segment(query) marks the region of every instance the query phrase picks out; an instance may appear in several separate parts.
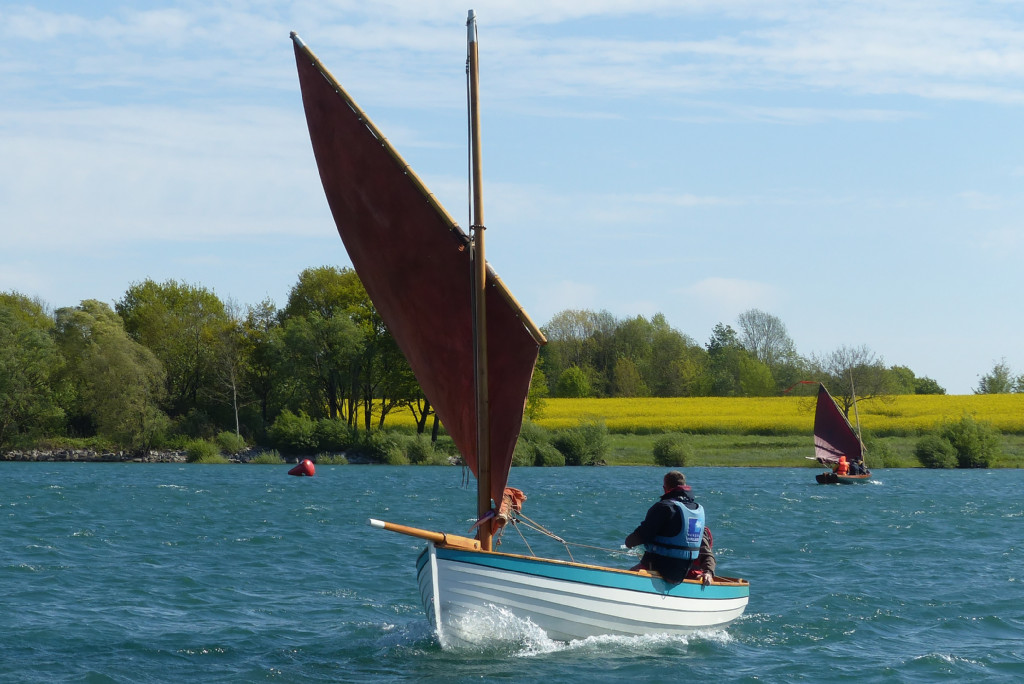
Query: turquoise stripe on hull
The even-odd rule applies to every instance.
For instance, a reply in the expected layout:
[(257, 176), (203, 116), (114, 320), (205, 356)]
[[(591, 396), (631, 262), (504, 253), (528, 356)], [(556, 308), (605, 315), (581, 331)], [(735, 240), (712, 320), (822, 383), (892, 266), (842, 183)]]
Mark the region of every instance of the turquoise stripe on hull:
[[(749, 596), (749, 586), (724, 586), (712, 585), (705, 587), (696, 583), (670, 584), (661, 579), (558, 561), (515, 556), (498, 553), (468, 551), (439, 547), (436, 551), (438, 559), (486, 567), (533, 576), (572, 582), (593, 586), (634, 591), (648, 594), (695, 598), (708, 600), (745, 598)], [(417, 574), (423, 573), (428, 556), (426, 548), (417, 559)]]

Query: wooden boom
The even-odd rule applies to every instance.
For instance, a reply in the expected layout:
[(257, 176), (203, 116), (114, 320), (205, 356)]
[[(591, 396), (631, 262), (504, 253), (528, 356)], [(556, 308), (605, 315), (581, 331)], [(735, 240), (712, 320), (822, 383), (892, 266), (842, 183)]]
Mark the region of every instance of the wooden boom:
[(450, 534), (430, 531), (374, 519), (369, 519), (368, 523), (373, 527), (387, 530), (427, 540), (435, 544), (469, 550), (481, 550), (481, 544), (479, 540)]

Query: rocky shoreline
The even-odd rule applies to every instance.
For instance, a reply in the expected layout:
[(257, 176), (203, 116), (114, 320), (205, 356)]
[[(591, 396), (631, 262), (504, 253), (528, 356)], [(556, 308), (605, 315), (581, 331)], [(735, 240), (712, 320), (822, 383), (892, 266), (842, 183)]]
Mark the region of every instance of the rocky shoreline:
[[(79, 462), (102, 463), (187, 463), (187, 452), (182, 450), (110, 451), (99, 451), (88, 449), (72, 449), (29, 449), (0, 452), (0, 461), (37, 462)], [(226, 458), (232, 463), (247, 463), (263, 452), (265, 448), (251, 447)], [(364, 464), (374, 462), (360, 454), (339, 453), (330, 455), (344, 455), (350, 464)], [(282, 459), (287, 463), (295, 463), (305, 458), (311, 458), (315, 461), (316, 457), (291, 455), (282, 455)]]
[[(0, 453), (0, 461), (41, 462), (93, 462), (116, 463), (187, 463), (187, 453), (183, 450), (110, 451), (99, 451), (88, 449), (27, 449), (25, 450), (12, 450)], [(246, 463), (264, 450), (257, 448), (250, 448), (226, 458), (233, 463)], [(283, 457), (286, 462), (297, 461), (298, 457)]]
[(0, 461), (57, 462), (69, 461), (74, 462), (127, 462), (150, 463), (186, 463), (186, 453), (182, 451), (168, 451), (150, 450), (142, 452), (118, 451), (114, 452), (98, 451), (87, 449), (31, 449), (29, 450), (12, 450), (0, 454)]

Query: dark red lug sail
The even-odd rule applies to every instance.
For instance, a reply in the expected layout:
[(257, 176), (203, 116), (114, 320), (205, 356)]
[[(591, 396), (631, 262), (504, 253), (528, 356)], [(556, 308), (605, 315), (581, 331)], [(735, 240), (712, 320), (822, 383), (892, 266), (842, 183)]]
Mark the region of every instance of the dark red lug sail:
[[(474, 474), (478, 471), (475, 452), (476, 414), (474, 399), (470, 245), (468, 236), (460, 229), (395, 150), (313, 54), (293, 35), (299, 80), (313, 150), (330, 210), (352, 263), (375, 306), (406, 357), (423, 390)], [(491, 499), (500, 504), (522, 420), (531, 378), (543, 337), (493, 273), (488, 273), (487, 315), (491, 472)]]

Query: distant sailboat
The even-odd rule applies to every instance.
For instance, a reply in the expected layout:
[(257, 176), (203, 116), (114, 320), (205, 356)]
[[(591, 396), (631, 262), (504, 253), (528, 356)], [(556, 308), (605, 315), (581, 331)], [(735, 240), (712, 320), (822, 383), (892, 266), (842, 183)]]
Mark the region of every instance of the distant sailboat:
[(814, 425), (814, 437), (815, 461), (834, 469), (843, 457), (850, 465), (851, 471), (841, 475), (834, 471), (816, 475), (816, 481), (821, 484), (844, 484), (868, 481), (872, 475), (865, 467), (862, 472), (852, 472), (859, 469), (854, 464), (863, 464), (865, 451), (861, 438), (851, 425), (823, 384), (819, 383)]
[(504, 504), (515, 503), (506, 487), (514, 448), (521, 426), (532, 372), (545, 339), (485, 261), (477, 97), (477, 50), (475, 14), (470, 10), (468, 22), (469, 79), (473, 172), (473, 232), (467, 237), (391, 145), (297, 35), (292, 34), (307, 123), (323, 186), (341, 238), (368, 294), (408, 360), (422, 388), (476, 478), (478, 491), (475, 539), (373, 520), (370, 525), (421, 538), (429, 542), (415, 561), (422, 603), (443, 647), (487, 638), (473, 629), (474, 617), (506, 613), (539, 626), (552, 639), (567, 640), (610, 634), (684, 633), (727, 625), (742, 614), (750, 596), (747, 581), (717, 576), (707, 587), (692, 579), (674, 585), (648, 573), (493, 551), (492, 536), (505, 522)]

